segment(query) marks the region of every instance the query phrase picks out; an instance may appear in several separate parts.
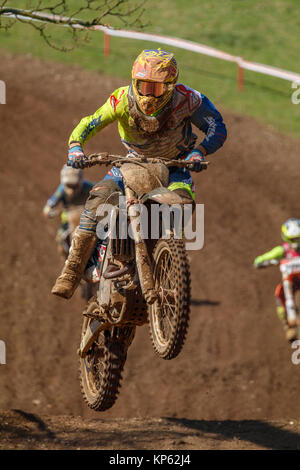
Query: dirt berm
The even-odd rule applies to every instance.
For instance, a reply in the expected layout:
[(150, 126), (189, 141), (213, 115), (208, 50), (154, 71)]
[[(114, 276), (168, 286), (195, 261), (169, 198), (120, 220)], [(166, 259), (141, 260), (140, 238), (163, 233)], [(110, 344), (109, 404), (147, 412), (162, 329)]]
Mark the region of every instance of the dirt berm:
[[(54, 63), (44, 63), (29, 56), (16, 57), (2, 51), (0, 79), (6, 82), (7, 104), (0, 106), (1, 152), (0, 192), (1, 202), (1, 230), (0, 337), (7, 345), (7, 364), (0, 367), (1, 446), (29, 448), (43, 442), (50, 447), (153, 448), (161, 445), (165, 448), (252, 448), (256, 446), (264, 448), (299, 447), (300, 389), (300, 367), (291, 362), (292, 349), (286, 344), (280, 323), (275, 314), (273, 292), (280, 277), (278, 267), (256, 272), (252, 266), (254, 257), (280, 243), (280, 226), (290, 216), (300, 216), (299, 197), (299, 143), (251, 119), (223, 111), (229, 134), (226, 144), (218, 153), (209, 157), (211, 164), (208, 170), (196, 175), (197, 202), (205, 204), (205, 242), (203, 250), (189, 252), (192, 271), (192, 310), (190, 326), (185, 346), (179, 357), (172, 361), (164, 361), (155, 356), (146, 326), (140, 328), (129, 351), (119, 398), (112, 410), (99, 414), (88, 410), (81, 397), (79, 386), (77, 348), (80, 335), (82, 302), (78, 293), (68, 302), (50, 295), (51, 287), (61, 267), (54, 240), (59, 220), (46, 221), (42, 216), (42, 206), (58, 185), (60, 169), (65, 161), (68, 136), (81, 117), (93, 113), (108, 97), (111, 92), (126, 81)], [(111, 125), (86, 145), (87, 153), (96, 151), (125, 152), (117, 133), (116, 125)], [(85, 177), (98, 181), (107, 170), (97, 168), (86, 171)], [(73, 434), (67, 442), (50, 438), (64, 430)], [(129, 438), (133, 429), (139, 431), (137, 440)], [(161, 428), (163, 442), (154, 437)], [(45, 439), (37, 440), (42, 431)]]

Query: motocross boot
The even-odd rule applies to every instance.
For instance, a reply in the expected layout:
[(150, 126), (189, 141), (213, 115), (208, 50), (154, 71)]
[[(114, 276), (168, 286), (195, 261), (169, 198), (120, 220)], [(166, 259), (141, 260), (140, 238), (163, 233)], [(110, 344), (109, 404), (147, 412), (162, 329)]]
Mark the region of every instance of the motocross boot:
[(291, 327), (287, 326), (285, 332), (287, 341), (292, 342), (297, 339), (297, 332), (295, 327)]
[(65, 263), (61, 274), (57, 279), (55, 284), (51, 292), (55, 295), (68, 299), (72, 297), (73, 294), (80, 282), (83, 273), (86, 267), (88, 261), (97, 243), (97, 237), (95, 232), (82, 231), (77, 229), (73, 236), (70, 251), (68, 257)]
[(282, 322), (285, 333), (286, 339), (287, 341), (291, 342), (297, 339), (297, 335), (296, 322), (288, 322), (286, 317), (285, 308), (283, 307), (277, 307), (277, 312), (278, 314), (278, 309), (284, 309), (284, 315), (280, 318)]

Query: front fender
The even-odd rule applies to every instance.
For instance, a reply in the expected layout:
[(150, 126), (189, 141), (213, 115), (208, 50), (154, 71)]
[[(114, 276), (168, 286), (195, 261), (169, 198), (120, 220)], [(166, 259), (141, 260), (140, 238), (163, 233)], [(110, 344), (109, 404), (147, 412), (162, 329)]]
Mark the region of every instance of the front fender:
[(190, 203), (190, 201), (186, 200), (174, 191), (172, 191), (165, 187), (161, 187), (153, 190), (144, 195), (141, 199), (141, 203), (143, 203), (143, 204), (148, 200), (152, 200), (160, 204), (168, 204), (166, 205), (181, 204)]

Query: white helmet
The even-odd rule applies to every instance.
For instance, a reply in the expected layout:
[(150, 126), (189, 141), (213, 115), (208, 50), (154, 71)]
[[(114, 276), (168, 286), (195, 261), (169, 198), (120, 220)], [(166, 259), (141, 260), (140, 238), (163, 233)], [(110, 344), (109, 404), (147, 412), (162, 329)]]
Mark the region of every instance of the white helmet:
[(299, 248), (300, 244), (300, 219), (296, 218), (290, 218), (282, 225), (281, 230), (281, 235), (284, 241), (288, 242), (294, 248)]
[(64, 165), (62, 169), (60, 174), (61, 178), (61, 184), (67, 185), (70, 186), (76, 186), (80, 184), (82, 180), (83, 177), (83, 173), (81, 169), (77, 169), (70, 167), (72, 166)]

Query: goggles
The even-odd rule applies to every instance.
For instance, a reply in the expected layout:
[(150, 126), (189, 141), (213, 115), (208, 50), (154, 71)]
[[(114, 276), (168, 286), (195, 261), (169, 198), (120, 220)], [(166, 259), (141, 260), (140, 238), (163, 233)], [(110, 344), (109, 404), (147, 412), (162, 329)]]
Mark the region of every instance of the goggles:
[(152, 82), (140, 80), (138, 80), (137, 83), (137, 89), (139, 94), (143, 96), (150, 96), (159, 97), (163, 95), (168, 89), (168, 85), (164, 83), (160, 82)]

